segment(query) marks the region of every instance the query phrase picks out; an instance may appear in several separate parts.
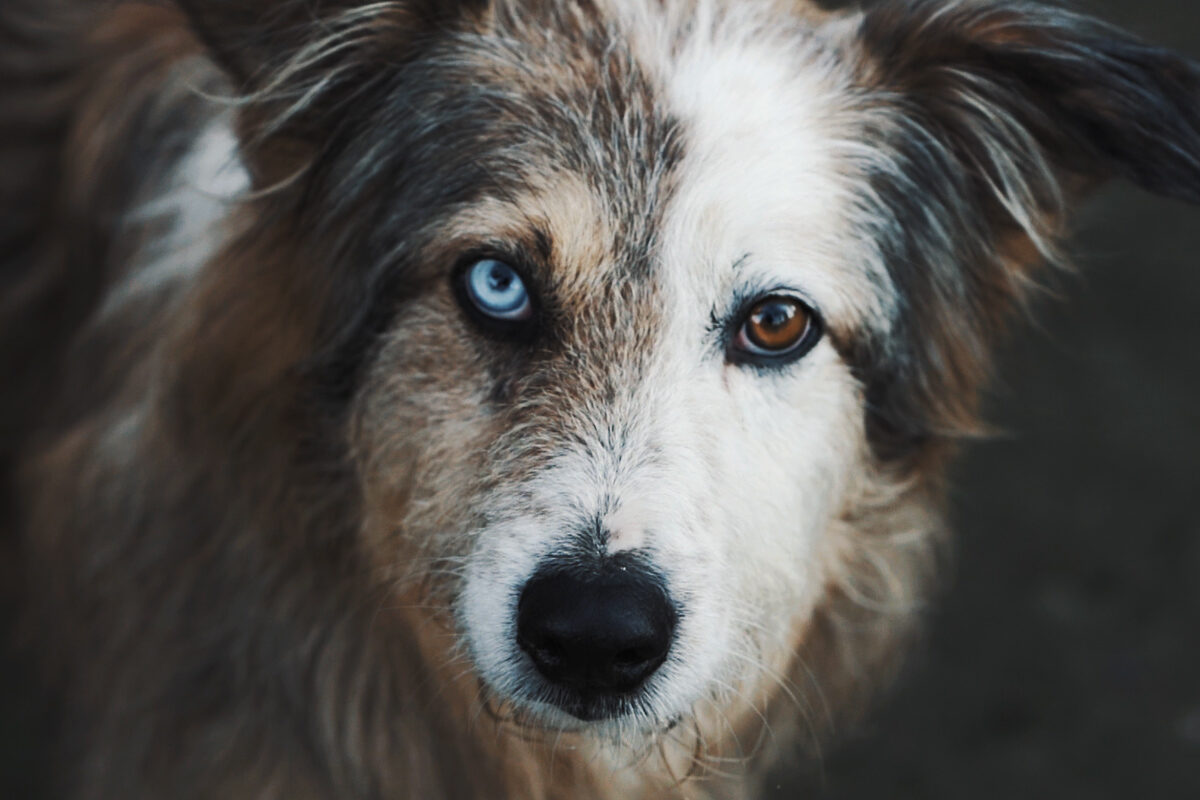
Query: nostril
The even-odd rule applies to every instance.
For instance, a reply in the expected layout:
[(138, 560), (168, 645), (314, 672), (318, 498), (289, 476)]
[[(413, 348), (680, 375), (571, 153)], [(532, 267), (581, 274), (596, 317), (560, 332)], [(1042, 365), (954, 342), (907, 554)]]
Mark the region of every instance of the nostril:
[(628, 649), (617, 654), (614, 659), (617, 664), (624, 666), (629, 666), (638, 665), (652, 659), (653, 656), (644, 649)]
[(625, 693), (634, 690), (663, 664), (670, 648), (677, 617), (659, 580), (653, 574), (627, 568), (602, 569), (580, 575), (564, 572), (538, 572), (524, 588), (518, 606), (517, 643), (547, 680), (587, 695)]
[(519, 639), (519, 643), (537, 664), (547, 669), (556, 669), (564, 660), (566, 655), (564, 647), (553, 639), (548, 637), (543, 637), (532, 641), (527, 639), (523, 640)]

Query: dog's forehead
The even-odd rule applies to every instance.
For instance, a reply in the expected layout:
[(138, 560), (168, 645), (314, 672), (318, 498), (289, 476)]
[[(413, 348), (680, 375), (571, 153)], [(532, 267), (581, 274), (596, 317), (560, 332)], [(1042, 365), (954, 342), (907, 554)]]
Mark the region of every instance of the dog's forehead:
[[(832, 326), (849, 330), (886, 313), (885, 277), (872, 269), (871, 242), (857, 233), (856, 203), (863, 184), (853, 129), (854, 111), (848, 102), (849, 69), (803, 19), (781, 28), (776, 18), (747, 15), (718, 17), (697, 28), (674, 57), (662, 65), (667, 101), (683, 124), (684, 156), (678, 171), (677, 188), (664, 232), (663, 256), (673, 273), (715, 280), (725, 292), (752, 284), (761, 290), (781, 285), (803, 291), (821, 307)], [(696, 263), (709, 263), (709, 275), (683, 267)]]
[[(568, 305), (592, 304), (588, 290), (613, 277), (682, 291), (693, 301), (716, 307), (747, 285), (801, 289), (818, 303), (834, 325), (850, 329), (887, 315), (887, 276), (871, 269), (870, 241), (855, 233), (862, 147), (854, 143), (851, 68), (805, 13), (781, 15), (778, 4), (697, 2), (650, 4), (609, 0), (569, 14), (554, 14), (558, 32), (538, 44), (555, 54), (538, 65), (525, 65), (524, 87), (530, 107), (539, 110), (540, 137), (563, 144), (517, 205), (523, 219), (542, 219), (554, 242), (554, 280)], [(533, 25), (506, 34), (547, 36), (546, 29)]]

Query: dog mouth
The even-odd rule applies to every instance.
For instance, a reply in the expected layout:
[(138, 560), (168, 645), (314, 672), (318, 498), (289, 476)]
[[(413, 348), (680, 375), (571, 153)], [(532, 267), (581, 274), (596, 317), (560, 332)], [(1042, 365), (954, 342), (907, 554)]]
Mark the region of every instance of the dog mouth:
[(599, 723), (637, 717), (642, 704), (640, 694), (635, 693), (624, 695), (605, 695), (587, 694), (553, 690), (547, 692), (541, 702), (554, 708), (581, 723)]

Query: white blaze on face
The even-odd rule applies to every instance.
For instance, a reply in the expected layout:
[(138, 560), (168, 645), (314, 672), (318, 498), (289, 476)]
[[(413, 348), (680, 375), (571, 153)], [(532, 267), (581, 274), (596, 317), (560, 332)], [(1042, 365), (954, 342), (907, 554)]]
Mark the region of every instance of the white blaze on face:
[(525, 488), (528, 508), (493, 509), (499, 522), (482, 533), (470, 567), (462, 614), (482, 673), (501, 693), (522, 694), (514, 632), (515, 599), (535, 568), (590, 514), (601, 521), (609, 552), (637, 549), (649, 555), (682, 612), (668, 661), (646, 686), (649, 704), (659, 722), (689, 711), (702, 699), (727, 695), (762, 679), (754, 665), (777, 670), (824, 587), (824, 542), (863, 447), (862, 412), (857, 384), (826, 338), (800, 361), (775, 368), (730, 364), (726, 359), (724, 321), (755, 294), (785, 289), (808, 298), (828, 323), (845, 330), (888, 316), (886, 279), (866, 266), (875, 262), (850, 232), (853, 215), (850, 168), (838, 130), (840, 77), (815, 41), (762, 28), (751, 11), (718, 16), (707, 3), (699, 4), (686, 40), (671, 45), (670, 24), (637, 13), (634, 51), (660, 86), (666, 110), (681, 121), (684, 151), (660, 231), (657, 272), (665, 302), (659, 339), (646, 342), (651, 365), (628, 390), (624, 404), (595, 410), (595, 431), (620, 429), (619, 452), (600, 440), (566, 451)]

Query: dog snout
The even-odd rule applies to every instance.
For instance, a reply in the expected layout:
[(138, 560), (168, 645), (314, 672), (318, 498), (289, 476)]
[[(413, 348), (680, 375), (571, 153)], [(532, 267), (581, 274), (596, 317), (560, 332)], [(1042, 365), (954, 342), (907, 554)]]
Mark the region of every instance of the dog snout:
[(578, 693), (582, 699), (591, 699), (629, 693), (641, 686), (666, 660), (678, 617), (659, 578), (610, 559), (605, 567), (584, 573), (561, 571), (539, 571), (524, 587), (518, 605), (517, 644), (530, 658), (542, 676), (555, 685)]

